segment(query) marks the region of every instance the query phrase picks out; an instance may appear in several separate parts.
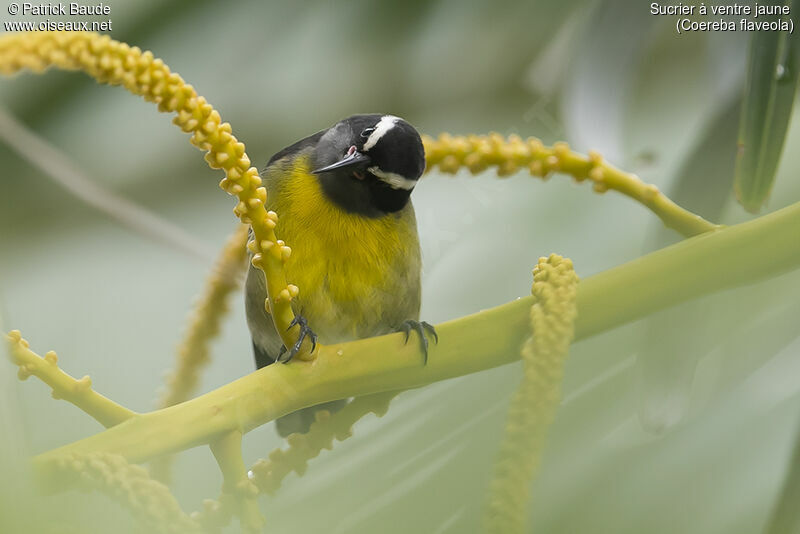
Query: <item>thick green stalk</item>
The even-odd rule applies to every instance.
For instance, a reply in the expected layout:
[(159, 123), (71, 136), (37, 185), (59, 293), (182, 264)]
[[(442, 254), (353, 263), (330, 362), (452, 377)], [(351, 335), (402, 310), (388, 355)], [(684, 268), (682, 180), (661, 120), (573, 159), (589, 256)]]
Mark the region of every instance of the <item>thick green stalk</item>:
[(679, 303), (727, 288), (745, 285), (800, 267), (800, 202), (788, 207), (742, 224), (706, 233), (654, 252), (617, 267), (610, 269), (582, 281), (578, 295), (578, 317), (576, 327), (576, 339), (582, 339)]
[[(123, 455), (130, 462), (142, 462), (164, 454), (211, 442), (232, 431), (246, 432), (280, 416), (303, 407), (335, 399), (392, 390), (406, 389), (502, 365), (518, 359), (523, 341), (529, 335), (528, 320), (532, 299), (528, 297), (437, 326), (440, 342), (432, 347), (426, 367), (414, 343), (404, 344), (400, 333), (324, 347), (316, 359), (263, 368), (209, 393), (176, 406), (136, 416), (103, 432), (38, 456), (33, 460), (39, 475), (53, 474), (54, 460), (70, 452), (105, 452)], [(744, 285), (800, 267), (800, 203), (755, 220), (698, 236), (583, 280), (579, 288), (576, 339), (586, 338), (686, 300), (727, 288)], [(43, 482), (54, 482), (45, 476)]]

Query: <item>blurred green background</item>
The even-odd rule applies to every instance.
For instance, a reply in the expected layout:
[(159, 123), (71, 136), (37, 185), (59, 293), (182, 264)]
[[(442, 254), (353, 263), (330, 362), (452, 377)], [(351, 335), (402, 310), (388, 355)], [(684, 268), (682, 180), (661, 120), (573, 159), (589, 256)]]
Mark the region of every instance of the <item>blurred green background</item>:
[[(112, 37), (153, 51), (210, 101), (230, 124), (259, 168), (279, 149), (352, 113), (383, 112), (401, 115), (427, 134), (500, 132), (567, 141), (578, 150), (599, 149), (612, 163), (657, 185), (681, 204), (717, 222), (733, 223), (751, 218), (731, 197), (738, 117), (749, 35), (741, 32), (675, 34), (673, 17), (653, 17), (646, 2), (589, 0), (506, 2), (440, 0), (431, 3), (111, 1)], [(532, 493), (531, 533), (748, 533), (762, 531), (780, 491), (800, 415), (799, 274), (795, 272), (759, 284), (700, 299), (574, 345), (567, 368), (562, 402)], [(186, 315), (209, 270), (210, 261), (136, 232), (70, 194), (4, 142), (0, 146), (0, 307), (3, 329), (19, 328), (40, 354), (55, 349), (65, 370), (76, 376), (90, 373), (97, 390), (137, 412), (152, 409), (185, 327)], [(290, 476), (277, 496), (260, 500), (271, 532), (469, 533), (478, 531), (486, 487), (503, 427), (507, 402), (519, 379), (519, 363), (402, 394), (382, 420), (371, 416), (356, 425), (355, 436), (312, 462), (305, 477)], [(678, 240), (647, 210), (614, 192), (601, 196), (561, 175), (545, 183), (523, 174), (499, 180), (490, 172), (478, 177), (428, 175), (414, 193), (424, 259), (423, 318), (437, 323), (527, 295), (536, 258), (555, 252), (571, 258), (583, 278)], [(51, 72), (0, 79), (1, 107), (71, 159), (69, 163), (97, 183), (183, 229), (211, 256), (235, 226), (232, 200), (216, 187), (221, 177), (153, 105), (75, 73)], [(139, 532), (126, 511), (102, 495), (71, 493), (31, 498), (21, 475), (25, 457), (98, 432), (101, 426), (69, 404), (50, 399), (48, 388), (35, 380), (17, 383), (13, 364), (0, 365), (0, 532), (24, 532), (19, 517), (30, 518), (30, 532)], [(254, 369), (240, 293), (201, 384), (204, 393)], [(185, 510), (197, 510), (203, 498), (217, 498), (222, 479), (206, 447), (183, 453), (176, 466), (174, 490)], [(792, 123), (767, 212), (800, 200), (800, 127)], [(245, 437), (246, 464), (281, 444), (270, 423)]]

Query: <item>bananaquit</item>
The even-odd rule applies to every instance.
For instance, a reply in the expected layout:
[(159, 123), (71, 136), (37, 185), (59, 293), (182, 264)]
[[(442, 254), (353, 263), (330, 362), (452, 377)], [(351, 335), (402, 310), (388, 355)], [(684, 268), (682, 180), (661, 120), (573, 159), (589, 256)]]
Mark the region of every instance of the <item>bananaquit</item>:
[[(304, 338), (329, 344), (401, 331), (418, 333), (426, 359), (428, 340), (426, 334), (437, 336), (431, 325), (419, 321), (421, 258), (415, 216), (410, 196), (425, 167), (424, 149), (418, 132), (405, 120), (389, 115), (368, 114), (349, 117), (326, 129), (299, 141), (272, 156), (262, 174), (267, 192), (267, 208), (280, 214), (275, 232), (291, 246), (294, 252), (284, 266), (287, 279), (301, 288), (300, 294), (292, 303), (296, 324), (300, 324), (300, 340), (291, 348), (284, 347), (264, 304), (266, 296), (264, 272), (250, 266), (246, 281), (246, 313), (258, 369), (276, 362), (287, 362), (299, 349)], [(335, 410), (345, 401), (337, 401), (316, 407), (310, 407), (280, 418), (277, 422), (278, 433), (284, 436), (294, 432), (305, 433), (313, 421), (316, 408)]]

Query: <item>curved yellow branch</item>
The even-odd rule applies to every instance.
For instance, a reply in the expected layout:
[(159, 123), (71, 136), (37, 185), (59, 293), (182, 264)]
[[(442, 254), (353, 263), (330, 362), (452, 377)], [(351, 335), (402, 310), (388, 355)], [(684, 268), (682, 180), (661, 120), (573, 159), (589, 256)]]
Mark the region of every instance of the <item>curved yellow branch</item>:
[(123, 86), (131, 92), (157, 104), (160, 111), (175, 113), (174, 123), (187, 133), (192, 133), (191, 143), (206, 153), (205, 160), (212, 169), (222, 169), (226, 174), (219, 186), (239, 199), (234, 211), (243, 223), (251, 225), (254, 232), (253, 249), (255, 254), (252, 262), (266, 273), (268, 297), (267, 302), (277, 330), (287, 347), (294, 344), (298, 328), (288, 329), (294, 316), (290, 303), (300, 290), (296, 286), (287, 284), (282, 265), (292, 251), (274, 233), (277, 215), (265, 210), (266, 192), (258, 172), (245, 153), (245, 145), (237, 140), (229, 123), (222, 121), (218, 112), (187, 83), (150, 52), (114, 40), (107, 36), (86, 32), (34, 32), (6, 34), (0, 37), (0, 73), (10, 75), (25, 69), (39, 73), (49, 67), (83, 71), (100, 83)]
[(592, 151), (587, 157), (571, 151), (568, 143), (560, 142), (550, 147), (544, 146), (540, 140), (535, 138), (524, 139), (514, 134), (505, 139), (501, 134), (458, 136), (443, 133), (436, 139), (426, 135), (422, 137), (427, 159), (427, 172), (437, 166), (443, 173), (454, 173), (464, 166), (474, 175), (492, 166), (496, 166), (498, 175), (504, 177), (526, 168), (532, 175), (545, 178), (553, 171), (571, 175), (579, 182), (587, 180), (593, 181), (595, 191), (602, 193), (610, 189), (615, 190), (640, 202), (652, 211), (669, 227), (688, 237), (721, 228), (680, 207), (660, 192), (656, 186), (646, 184), (633, 174), (626, 173), (606, 163), (600, 154)]
[(58, 358), (54, 351), (48, 352), (43, 358), (29, 349), (29, 344), (17, 329), (6, 334), (6, 338), (9, 343), (9, 353), (12, 360), (19, 368), (18, 375), (21, 380), (25, 380), (31, 375), (35, 376), (52, 388), (52, 397), (58, 399), (63, 399), (73, 404), (91, 416), (107, 428), (114, 426), (138, 414), (114, 402), (93, 390), (91, 380), (88, 375), (77, 380), (60, 369), (57, 364)]

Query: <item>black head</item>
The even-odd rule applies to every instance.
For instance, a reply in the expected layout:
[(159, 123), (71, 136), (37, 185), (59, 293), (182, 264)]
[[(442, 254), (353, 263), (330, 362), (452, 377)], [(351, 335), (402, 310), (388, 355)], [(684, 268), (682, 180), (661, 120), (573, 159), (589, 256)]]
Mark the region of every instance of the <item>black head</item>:
[(408, 202), (410, 195), (425, 167), (424, 149), (419, 134), (409, 123), (395, 116), (372, 114), (352, 116), (337, 123), (321, 137), (314, 154), (315, 174), (319, 175), (325, 193), (335, 202), (347, 210), (370, 216), (377, 216), (401, 210)]

